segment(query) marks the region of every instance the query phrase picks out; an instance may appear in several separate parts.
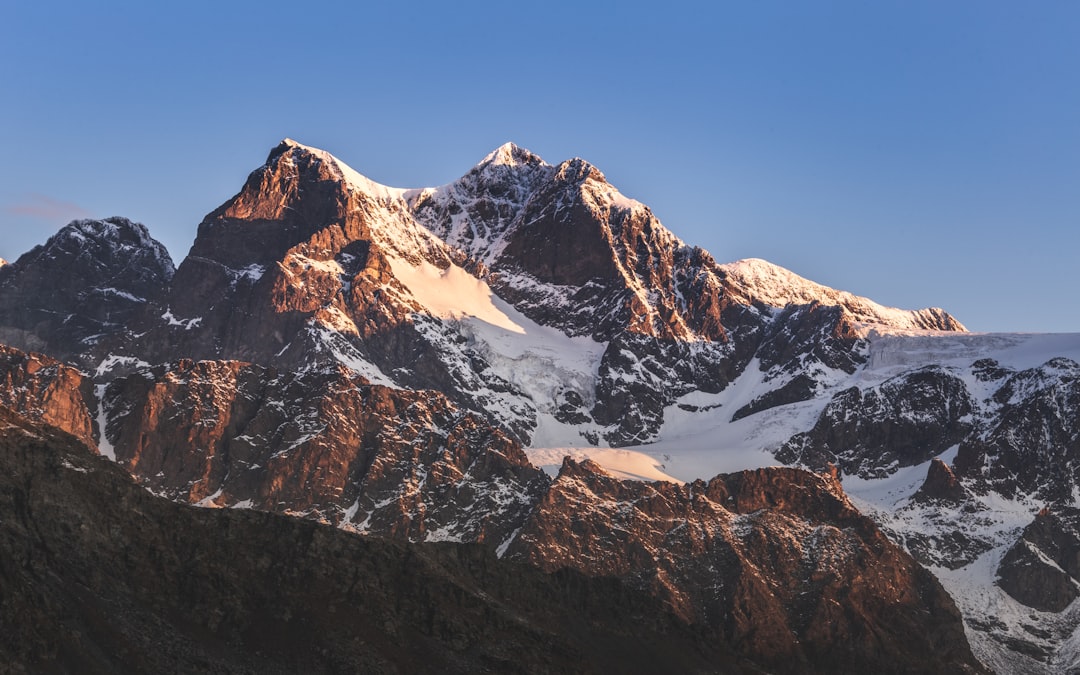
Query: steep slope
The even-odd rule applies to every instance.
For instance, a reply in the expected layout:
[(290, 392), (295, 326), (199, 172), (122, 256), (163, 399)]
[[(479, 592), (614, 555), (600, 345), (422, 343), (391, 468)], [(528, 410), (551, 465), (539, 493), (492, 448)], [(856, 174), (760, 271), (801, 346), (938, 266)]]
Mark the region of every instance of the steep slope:
[(485, 279), (493, 290), (529, 318), (572, 335), (589, 335), (608, 346), (597, 369), (594, 403), (566, 401), (563, 418), (595, 422), (599, 428), (585, 435), (589, 443), (631, 444), (653, 439), (664, 420), (664, 409), (686, 394), (697, 391), (717, 393), (739, 376), (754, 359), (775, 385), (773, 394), (761, 397), (746, 414), (811, 397), (819, 387), (814, 377), (793, 380), (791, 373), (812, 368), (850, 372), (863, 360), (857, 324), (878, 323), (898, 328), (964, 329), (942, 310), (900, 311), (802, 280), (797, 291), (791, 283), (797, 276), (761, 261), (750, 275), (748, 265), (719, 266), (707, 252), (685, 245), (656, 219), (647, 206), (621, 195), (595, 167), (577, 158), (551, 167), (529, 152), (507, 143), (460, 180), (444, 187), (406, 193), (416, 218), (451, 246), (453, 257)]
[(75, 369), (43, 355), (29, 354), (13, 348), (0, 345), (0, 406), (16, 411), (27, 419), (63, 430), (87, 445), (94, 446), (96, 437), (92, 418), (86, 402), (91, 397), (91, 383)]
[[(770, 387), (740, 415), (815, 397), (832, 371), (852, 372), (864, 359), (865, 345), (859, 326), (875, 320), (897, 327), (963, 328), (940, 311), (900, 312), (806, 282), (786, 297), (741, 265), (720, 267), (707, 252), (683, 244), (642, 204), (620, 194), (595, 167), (578, 158), (553, 166), (511, 143), (496, 150), (462, 178), (444, 187), (409, 191), (377, 185), (324, 151), (285, 139), (249, 177), (241, 192), (203, 219), (193, 247), (172, 278), (171, 265), (146, 284), (148, 300), (120, 311), (68, 290), (94, 314), (122, 317), (127, 331), (64, 319), (64, 327), (0, 318), (16, 344), (69, 359), (79, 344), (97, 345), (80, 361), (84, 368), (122, 375), (138, 366), (184, 358), (237, 360), (288, 369), (347, 367), (373, 382), (409, 389), (438, 389), (460, 406), (483, 415), (522, 442), (623, 445), (655, 440), (670, 406), (687, 393), (719, 393), (756, 362)], [(94, 262), (97, 275), (125, 279), (129, 263), (147, 255), (105, 255), (98, 252), (127, 251), (118, 225), (94, 228), (72, 224), (69, 244), (48, 246)], [(37, 256), (22, 265), (33, 278), (58, 277), (47, 264), (57, 256)], [(13, 309), (25, 303), (23, 282), (0, 294)], [(553, 359), (535, 346), (553, 337), (562, 342)], [(43, 312), (54, 318), (70, 313), (62, 303)], [(118, 281), (119, 298), (140, 298)], [(571, 342), (574, 359), (559, 358)]]
[(452, 320), (462, 306), (472, 315), (515, 330), (517, 326), (493, 302), (485, 285), (451, 262), (446, 245), (413, 220), (400, 191), (374, 184), (328, 154), (286, 140), (272, 151), (265, 165), (251, 174), (242, 192), (205, 218), (190, 254), (180, 266), (168, 297), (169, 321), (150, 321), (146, 341), (153, 364), (181, 355), (201, 359), (234, 359), (288, 369), (334, 369), (342, 365), (373, 382), (407, 389), (438, 389), (462, 406), (484, 414), (518, 438), (527, 438), (536, 424), (536, 407), (526, 395), (491, 370), (468, 346)]

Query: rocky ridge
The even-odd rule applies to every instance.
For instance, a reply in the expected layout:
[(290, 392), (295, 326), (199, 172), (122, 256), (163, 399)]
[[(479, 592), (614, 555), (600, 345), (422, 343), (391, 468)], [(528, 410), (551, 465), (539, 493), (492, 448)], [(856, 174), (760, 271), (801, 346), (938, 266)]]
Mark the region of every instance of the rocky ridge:
[[(141, 226), (118, 219), (79, 221), (0, 272), (0, 342), (45, 352), (80, 368), (61, 389), (78, 389), (101, 451), (120, 460), (145, 485), (174, 499), (220, 506), (249, 506), (314, 518), (356, 530), (411, 539), (481, 540), (508, 555), (555, 484), (531, 467), (521, 448), (656, 444), (665, 457), (689, 427), (709, 435), (716, 459), (748, 447), (821, 472), (837, 467), (856, 503), (943, 580), (960, 604), (978, 656), (1003, 671), (1049, 672), (1075, 662), (1064, 644), (1070, 612), (1049, 612), (1033, 624), (998, 626), (970, 590), (970, 577), (995, 568), (1040, 508), (1074, 506), (1076, 490), (1076, 345), (1024, 337), (970, 335), (942, 310), (901, 311), (815, 284), (760, 260), (719, 265), (708, 253), (677, 240), (644, 205), (622, 196), (596, 168), (577, 158), (552, 167), (522, 148), (502, 146), (460, 180), (437, 189), (400, 190), (377, 185), (324, 152), (286, 140), (233, 198), (205, 218), (189, 255), (176, 270)], [(49, 409), (58, 390), (16, 373), (5, 396), (21, 410)], [(70, 410), (46, 420), (86, 437)], [(24, 366), (16, 353), (5, 370), (50, 373), (53, 366)], [(978, 593), (1006, 592), (985, 574)], [(664, 565), (640, 556), (635, 560), (660, 575)], [(56, 269), (79, 271), (69, 288)], [(676, 591), (652, 587), (677, 608)], [(1039, 360), (1020, 352), (1047, 343)], [(909, 485), (886, 495), (873, 485)]]

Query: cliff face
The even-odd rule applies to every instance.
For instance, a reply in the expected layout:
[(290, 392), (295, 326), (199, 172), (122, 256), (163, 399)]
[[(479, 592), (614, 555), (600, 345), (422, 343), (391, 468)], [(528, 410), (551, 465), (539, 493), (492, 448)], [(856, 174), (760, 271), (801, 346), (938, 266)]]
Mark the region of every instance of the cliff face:
[(997, 569), (998, 585), (1011, 596), (1025, 605), (1044, 612), (1063, 612), (1080, 594), (1080, 509), (1066, 507), (1046, 508), (1025, 528), (1016, 542), (1006, 553)]
[(570, 567), (591, 575), (613, 574), (664, 599), (684, 619), (707, 626), (775, 672), (957, 672), (978, 668), (966, 645), (958, 609), (937, 581), (850, 504), (834, 479), (796, 470), (768, 469), (731, 474), (685, 485), (616, 481), (590, 462), (578, 464), (569, 459), (507, 553), (548, 570)]
[(13, 410), (30, 419), (66, 431), (88, 445), (95, 445), (96, 437), (88, 403), (92, 398), (92, 384), (77, 370), (48, 357), (38, 354), (29, 354), (13, 348), (0, 345), (0, 406)]
[(117, 379), (106, 389), (107, 436), (118, 461), (151, 490), (174, 499), (212, 506), (236, 506), (303, 515), (356, 531), (415, 540), (453, 540), (498, 544), (510, 535), (550, 480), (530, 464), (517, 443), (475, 416), (460, 410), (437, 392), (401, 390), (370, 384), (342, 367), (331, 372), (281, 373), (259, 366), (231, 361), (182, 362)]

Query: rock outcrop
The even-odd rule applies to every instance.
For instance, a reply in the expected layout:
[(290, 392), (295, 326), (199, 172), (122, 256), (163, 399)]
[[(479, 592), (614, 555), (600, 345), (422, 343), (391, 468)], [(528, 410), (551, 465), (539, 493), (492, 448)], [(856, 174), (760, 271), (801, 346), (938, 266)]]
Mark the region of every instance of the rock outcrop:
[(1019, 539), (1006, 553), (997, 570), (997, 584), (1011, 596), (1025, 605), (1044, 612), (1062, 612), (1080, 595), (1080, 509), (1073, 507), (1044, 508), (1023, 531)]
[(825, 409), (812, 430), (792, 437), (776, 455), (779, 460), (791, 463), (797, 462), (817, 470), (823, 470), (829, 462), (835, 464), (846, 474), (857, 474), (865, 478), (882, 477), (895, 468), (920, 464), (940, 454), (963, 439), (973, 429), (969, 418), (975, 406), (962, 380), (948, 370), (932, 366), (901, 374), (871, 389), (850, 388), (836, 395)]
[(1066, 505), (1074, 504), (1076, 486), (1080, 485), (1080, 414), (1080, 364), (1068, 358), (1055, 358), (1038, 367), (1010, 374), (992, 396), (993, 424), (984, 426), (985, 432), (968, 437), (960, 446), (954, 465), (955, 472), (968, 483), (1006, 496), (1029, 495), (1042, 501)]
[(118, 461), (151, 490), (174, 499), (211, 506), (248, 508), (303, 515), (356, 531), (413, 540), (452, 540), (500, 544), (517, 528), (550, 480), (530, 464), (518, 444), (482, 419), (457, 408), (438, 392), (401, 390), (370, 384), (341, 366), (328, 372), (284, 373), (240, 361), (183, 361), (116, 379), (104, 393), (108, 439)]
[(567, 458), (557, 478), (510, 547), (507, 557), (523, 559), (549, 571), (569, 567), (590, 575), (616, 575), (632, 587), (650, 590), (688, 621), (703, 624), (773, 672), (974, 672), (981, 669), (968, 650), (955, 605), (934, 577), (884, 536), (877, 526), (853, 508), (834, 479), (798, 470), (775, 468), (731, 474), (683, 485), (615, 480), (589, 461), (579, 464)]
[(0, 406), (16, 411), (29, 419), (63, 430), (89, 445), (96, 445), (96, 435), (90, 409), (87, 402), (92, 400), (92, 383), (75, 369), (43, 355), (23, 352), (0, 344)]

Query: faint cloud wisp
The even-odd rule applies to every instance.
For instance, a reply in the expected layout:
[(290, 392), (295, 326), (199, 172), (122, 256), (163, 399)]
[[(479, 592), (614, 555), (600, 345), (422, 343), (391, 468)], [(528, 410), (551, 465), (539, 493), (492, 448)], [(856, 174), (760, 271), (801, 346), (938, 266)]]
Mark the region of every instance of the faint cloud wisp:
[(56, 199), (40, 193), (29, 193), (17, 203), (6, 206), (5, 211), (9, 214), (50, 221), (66, 221), (74, 219), (91, 217), (91, 213), (76, 204)]

